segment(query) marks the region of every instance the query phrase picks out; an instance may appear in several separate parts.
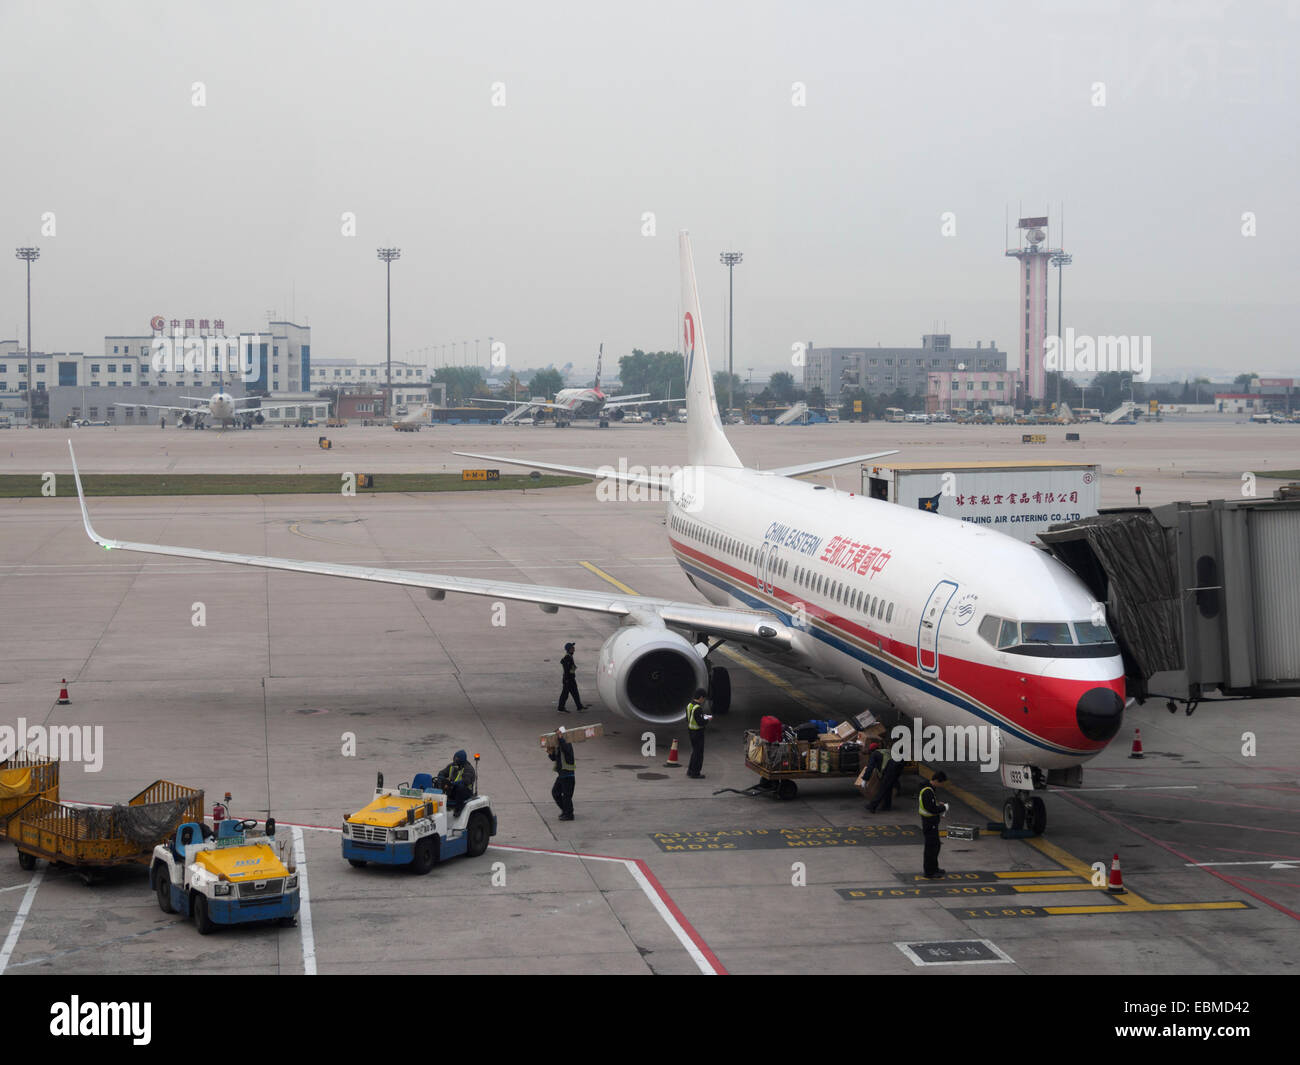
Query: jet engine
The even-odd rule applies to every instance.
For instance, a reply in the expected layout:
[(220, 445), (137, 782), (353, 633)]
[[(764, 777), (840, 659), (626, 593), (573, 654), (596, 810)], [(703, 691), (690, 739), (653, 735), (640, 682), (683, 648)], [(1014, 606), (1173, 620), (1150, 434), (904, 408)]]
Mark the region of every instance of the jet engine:
[(624, 717), (656, 724), (674, 723), (684, 718), (686, 704), (697, 689), (708, 687), (707, 669), (699, 653), (684, 637), (664, 627), (635, 624), (620, 628), (601, 647), (597, 669), (597, 687), (603, 703)]
[(258, 413), (253, 416), (252, 420), (254, 424), (260, 425), (264, 423), (265, 419), (261, 413)]
[(192, 424), (194, 420), (193, 415), (186, 413), (181, 416), (180, 421), (182, 425), (188, 426)]

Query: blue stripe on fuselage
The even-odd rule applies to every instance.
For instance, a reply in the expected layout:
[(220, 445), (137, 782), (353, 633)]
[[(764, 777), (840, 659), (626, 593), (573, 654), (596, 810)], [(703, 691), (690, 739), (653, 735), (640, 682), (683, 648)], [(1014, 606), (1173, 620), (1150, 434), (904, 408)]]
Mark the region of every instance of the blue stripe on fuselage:
[[(819, 640), (880, 672), (982, 719), (1007, 731), (1022, 740), (1049, 752), (1074, 756), (1085, 753), (1051, 744), (1005, 721), (992, 716), (988, 712), (885, 661), (876, 659), (867, 652), (815, 626), (810, 626), (808, 630)], [(794, 626), (793, 616), (785, 610), (753, 595), (745, 588), (705, 570), (679, 555), (679, 562), (687, 571), (716, 586), (753, 608), (777, 614), (787, 624)]]

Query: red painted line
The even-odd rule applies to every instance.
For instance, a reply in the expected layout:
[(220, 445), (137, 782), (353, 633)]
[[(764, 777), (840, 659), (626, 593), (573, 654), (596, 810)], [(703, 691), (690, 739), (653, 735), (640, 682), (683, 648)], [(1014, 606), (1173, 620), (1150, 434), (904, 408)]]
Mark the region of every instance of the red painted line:
[(606, 860), (635, 865), (642, 874), (688, 937), (713, 968), (717, 975), (730, 975), (720, 960), (707, 944), (666, 890), (644, 860), (615, 856), (510, 845), (493, 845), (495, 849), (502, 849)]
[[(1286, 834), (1300, 837), (1300, 831), (1266, 828), (1255, 825), (1249, 825), (1233, 823), (1211, 822), (1197, 820), (1172, 818), (1158, 814), (1145, 814), (1129, 811), (1130, 816), (1139, 817), (1162, 821), (1171, 821), (1180, 824), (1230, 828), (1241, 830), (1260, 831), (1278, 834)], [(1060, 793), (1065, 794), (1064, 790), (1060, 788)]]
[[(1063, 792), (1067, 800), (1085, 807), (1104, 819), (1121, 828), (1133, 833), (1191, 864), (1196, 865), (1193, 859), (1170, 845), (1156, 838), (1096, 807), (1074, 794)], [(1270, 907), (1300, 922), (1300, 914), (1267, 897), (1246, 887), (1233, 878), (1214, 869), (1197, 866), (1200, 871), (1211, 875)]]
[(1281, 861), (1300, 861), (1300, 856), (1280, 855), (1273, 852), (1264, 852), (1234, 848), (1214, 847), (1208, 849), (1230, 853), (1255, 855), (1261, 857), (1274, 858)]
[(691, 924), (652, 872), (644, 860), (634, 858), (634, 862), (692, 941), (713, 967), (717, 975), (730, 975), (715, 954)]

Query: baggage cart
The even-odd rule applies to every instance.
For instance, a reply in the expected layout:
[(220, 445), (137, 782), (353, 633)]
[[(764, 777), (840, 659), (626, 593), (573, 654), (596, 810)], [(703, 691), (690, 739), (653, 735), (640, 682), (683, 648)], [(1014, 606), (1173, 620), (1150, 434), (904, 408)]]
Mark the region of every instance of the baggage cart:
[(3, 820), (4, 833), (17, 849), (22, 869), (34, 869), (38, 859), (75, 868), (86, 884), (92, 884), (104, 869), (129, 864), (149, 864), (155, 846), (169, 838), (182, 822), (202, 822), (204, 810), (204, 791), (159, 779), (124, 804), (102, 809), (59, 803), (40, 796), (32, 798)]

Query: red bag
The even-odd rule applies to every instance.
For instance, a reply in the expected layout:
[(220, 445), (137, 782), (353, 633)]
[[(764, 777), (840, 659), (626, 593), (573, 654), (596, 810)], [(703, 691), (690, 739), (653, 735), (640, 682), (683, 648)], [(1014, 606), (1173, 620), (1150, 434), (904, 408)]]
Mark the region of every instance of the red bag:
[(773, 716), (766, 716), (761, 719), (760, 728), (760, 734), (762, 739), (767, 742), (781, 742), (783, 734), (783, 728), (780, 720)]

